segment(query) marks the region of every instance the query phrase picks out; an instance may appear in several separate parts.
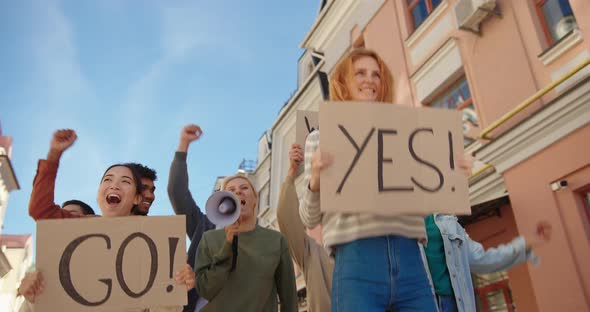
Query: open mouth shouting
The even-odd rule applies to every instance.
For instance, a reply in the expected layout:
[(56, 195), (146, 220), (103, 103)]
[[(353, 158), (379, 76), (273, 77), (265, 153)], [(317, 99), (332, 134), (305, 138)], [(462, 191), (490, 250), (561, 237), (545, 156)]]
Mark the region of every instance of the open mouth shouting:
[(245, 199), (238, 197), (240, 201), (240, 214), (243, 215), (247, 210), (247, 205), (246, 207), (247, 201)]
[(110, 205), (115, 205), (120, 203), (121, 202), (121, 198), (118, 194), (110, 193), (111, 194), (107, 194), (106, 198), (106, 202)]

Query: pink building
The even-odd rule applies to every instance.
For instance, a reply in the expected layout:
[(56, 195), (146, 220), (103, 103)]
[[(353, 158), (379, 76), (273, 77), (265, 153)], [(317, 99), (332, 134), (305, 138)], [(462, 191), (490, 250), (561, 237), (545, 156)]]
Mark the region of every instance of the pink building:
[[(366, 47), (377, 51), (387, 62), (395, 77), (395, 103), (416, 107), (427, 106), (461, 110), (463, 114), (466, 151), (475, 154), (479, 161), (470, 180), (471, 215), (461, 220), (472, 237), (488, 247), (511, 240), (516, 235), (533, 236), (537, 222), (547, 219), (553, 226), (553, 240), (537, 250), (543, 262), (537, 267), (527, 264), (506, 272), (474, 278), (480, 311), (496, 308), (523, 311), (587, 311), (590, 306), (590, 267), (586, 264), (590, 256), (590, 12), (589, 0), (327, 0), (322, 2), (318, 16), (300, 45), (307, 50), (299, 61), (299, 88), (281, 110), (272, 128), (272, 151), (266, 148), (266, 140), (261, 139), (259, 161), (255, 174), (260, 177), (259, 189), (266, 205), (261, 205), (260, 216), (272, 221), (281, 182), (286, 174), (289, 144), (293, 143), (295, 112), (299, 110), (317, 110), (323, 100), (321, 84), (316, 77), (318, 72), (330, 73), (344, 54), (353, 47)], [(301, 178), (295, 182), (303, 188)]]

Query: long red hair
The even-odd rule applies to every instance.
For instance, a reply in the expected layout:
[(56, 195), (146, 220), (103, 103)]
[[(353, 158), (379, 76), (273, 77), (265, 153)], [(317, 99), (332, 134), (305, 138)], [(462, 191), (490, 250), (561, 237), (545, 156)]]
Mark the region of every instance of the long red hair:
[(394, 94), (393, 89), (393, 77), (388, 67), (375, 51), (363, 48), (358, 48), (351, 51), (336, 67), (330, 79), (330, 99), (334, 101), (353, 101), (347, 82), (353, 77), (353, 65), (355, 61), (362, 57), (372, 57), (377, 63), (379, 67), (381, 76), (381, 85), (377, 99), (380, 102), (387, 102), (392, 103)]

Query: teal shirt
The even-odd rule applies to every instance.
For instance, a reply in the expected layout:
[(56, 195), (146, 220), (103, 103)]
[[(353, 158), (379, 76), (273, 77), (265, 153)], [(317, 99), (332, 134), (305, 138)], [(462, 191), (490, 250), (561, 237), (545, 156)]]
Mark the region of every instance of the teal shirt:
[(453, 290), (449, 273), (446, 263), (445, 253), (443, 241), (439, 228), (435, 224), (433, 214), (425, 218), (428, 241), (425, 251), (429, 268), (436, 295), (453, 296)]

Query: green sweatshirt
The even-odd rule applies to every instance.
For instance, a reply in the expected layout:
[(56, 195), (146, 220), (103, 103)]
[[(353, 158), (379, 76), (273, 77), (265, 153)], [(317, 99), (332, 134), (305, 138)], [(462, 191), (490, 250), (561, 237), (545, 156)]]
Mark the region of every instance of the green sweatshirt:
[(201, 312), (216, 311), (271, 312), (278, 311), (277, 294), (281, 304), (281, 311), (297, 312), (297, 299), (295, 279), (292, 261), (287, 242), (283, 235), (276, 231), (256, 226), (254, 230), (239, 234), (237, 265), (234, 272), (230, 272), (232, 257), (231, 243), (226, 241), (224, 229), (205, 232), (197, 251), (195, 267), (196, 275), (196, 287), (198, 294), (210, 302), (201, 310)]

